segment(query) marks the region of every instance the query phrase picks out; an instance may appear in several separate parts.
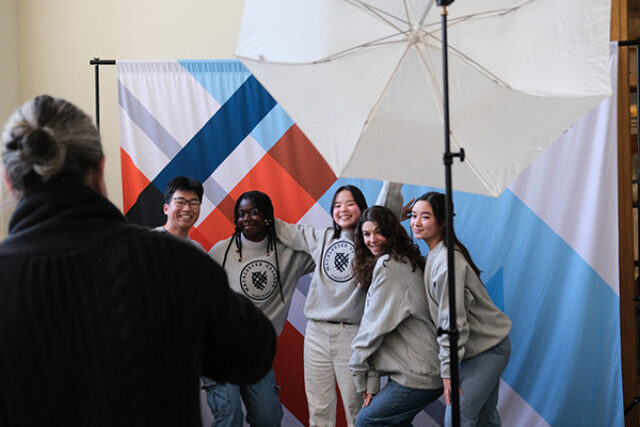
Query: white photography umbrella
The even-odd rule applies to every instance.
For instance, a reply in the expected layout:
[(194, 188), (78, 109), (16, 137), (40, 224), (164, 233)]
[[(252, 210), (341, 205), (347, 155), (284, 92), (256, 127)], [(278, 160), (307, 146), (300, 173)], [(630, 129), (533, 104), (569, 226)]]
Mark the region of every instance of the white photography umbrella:
[[(439, 8), (431, 1), (404, 0), (245, 0), (245, 9), (236, 54), (305, 133), (338, 176), (380, 179), (444, 188), (442, 161), (443, 122), (442, 63)], [(608, 55), (610, 0), (459, 0), (449, 8), (448, 27), (451, 149), (465, 148), (466, 161), (456, 164), (452, 189), (497, 196), (509, 185), (513, 178), (579, 118), (610, 94)]]
[[(442, 21), (433, 0), (368, 0), (247, 0), (236, 54), (298, 124), (338, 176), (371, 178), (446, 188), (450, 321), (453, 328), (443, 332), (450, 336), (453, 425), (459, 425), (457, 362), (457, 335), (455, 315), (451, 189), (496, 196), (559, 135), (611, 93), (608, 64), (610, 0), (505, 0), (461, 1), (451, 8), (448, 26), (444, 7)], [(463, 147), (467, 160), (459, 165), (452, 185), (450, 157), (460, 155)], [(446, 174), (442, 175), (442, 140), (445, 144)], [(438, 0), (438, 5), (447, 6), (453, 0)], [(448, 45), (448, 62), (441, 49)]]

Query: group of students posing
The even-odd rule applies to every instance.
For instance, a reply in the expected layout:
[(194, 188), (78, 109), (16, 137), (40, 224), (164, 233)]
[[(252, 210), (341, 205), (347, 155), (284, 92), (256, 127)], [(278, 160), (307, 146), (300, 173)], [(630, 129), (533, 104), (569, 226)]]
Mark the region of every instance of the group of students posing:
[[(305, 304), (304, 378), (311, 427), (336, 425), (337, 383), (349, 425), (409, 425), (417, 413), (443, 393), (447, 405), (454, 390), (450, 389), (449, 338), (435, 331), (449, 329), (444, 194), (429, 192), (403, 208), (399, 184), (386, 183), (375, 207), (368, 208), (361, 190), (351, 185), (338, 188), (331, 203), (333, 227), (319, 230), (305, 225), (292, 225), (275, 219), (273, 205), (266, 194), (254, 190), (240, 195), (234, 209), (235, 233), (210, 249), (211, 259), (171, 239), (128, 224), (118, 209), (105, 199), (104, 160), (99, 134), (87, 115), (68, 101), (47, 96), (38, 96), (13, 113), (2, 134), (2, 172), (18, 202), (10, 222), (9, 237), (0, 244), (0, 308), (0, 379), (0, 424), (111, 425), (199, 425), (197, 377), (207, 375), (201, 380), (217, 425), (242, 425), (241, 400), (247, 408), (247, 422), (258, 427), (279, 426), (283, 415), (273, 370), (269, 370), (275, 351), (276, 334), (282, 331), (299, 277), (314, 271)], [(500, 377), (510, 357), (510, 320), (491, 302), (467, 249), (455, 238), (455, 289), (460, 368), (462, 425), (501, 425), (496, 409)], [(201, 182), (178, 176), (166, 187), (164, 211), (168, 222), (158, 229), (192, 242), (187, 233), (199, 216), (203, 193)], [(409, 217), (413, 236), (429, 245), (426, 261), (399, 221)], [(41, 399), (33, 399), (34, 383)], [(381, 376), (389, 379), (381, 389)]]
[[(437, 335), (437, 329), (449, 330), (445, 202), (443, 193), (429, 192), (403, 207), (399, 184), (385, 183), (375, 206), (368, 208), (364, 195), (356, 186), (348, 185), (338, 188), (332, 200), (333, 226), (324, 230), (301, 224), (294, 225), (275, 219), (271, 199), (260, 191), (250, 191), (239, 196), (234, 209), (235, 233), (210, 249), (210, 256), (225, 268), (232, 289), (250, 298), (272, 322), (277, 334), (282, 331), (298, 280), (302, 275), (314, 272), (303, 309), (307, 320), (304, 344), (304, 377), (310, 426), (330, 426), (336, 423), (337, 383), (349, 426), (409, 425), (417, 413), (443, 394), (447, 407), (445, 418), (447, 426), (451, 423), (450, 405), (451, 391), (448, 334)], [(460, 417), (462, 426), (501, 425), (496, 408), (500, 378), (510, 357), (510, 319), (493, 304), (479, 277), (480, 272), (465, 247), (454, 235), (456, 307), (460, 369)], [(272, 369), (263, 379), (253, 385), (235, 385), (202, 378), (215, 426), (242, 426), (242, 399), (247, 411), (247, 423), (256, 426), (279, 426), (283, 415), (275, 377)], [(414, 238), (424, 240), (430, 249), (426, 260), (401, 224), (408, 217)], [(201, 189), (183, 190), (181, 199), (202, 197)], [(175, 195), (172, 190), (166, 195), (165, 214), (169, 207)], [(191, 207), (187, 201), (180, 203), (187, 214)], [(381, 389), (381, 379), (389, 377)], [(196, 220), (187, 217), (187, 224)]]

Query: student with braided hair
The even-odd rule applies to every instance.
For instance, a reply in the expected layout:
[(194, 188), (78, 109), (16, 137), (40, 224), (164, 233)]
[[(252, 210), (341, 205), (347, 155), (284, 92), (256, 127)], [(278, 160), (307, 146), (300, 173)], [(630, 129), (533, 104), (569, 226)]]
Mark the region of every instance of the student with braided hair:
[[(234, 210), (235, 233), (227, 239), (218, 242), (210, 251), (211, 257), (223, 266), (229, 278), (230, 288), (248, 298), (271, 320), (278, 336), (283, 329), (297, 282), (302, 275), (313, 271), (314, 265), (312, 258), (306, 253), (293, 250), (279, 242), (276, 235), (273, 206), (269, 196), (259, 191), (251, 191), (242, 194), (237, 200)], [(247, 421), (250, 425), (262, 427), (279, 426), (283, 415), (274, 374), (272, 369), (267, 375), (255, 384), (247, 385), (240, 385), (218, 382), (203, 378), (203, 386), (207, 393), (207, 400), (214, 418), (213, 426), (241, 426), (243, 419), (241, 399), (244, 403), (247, 411)]]

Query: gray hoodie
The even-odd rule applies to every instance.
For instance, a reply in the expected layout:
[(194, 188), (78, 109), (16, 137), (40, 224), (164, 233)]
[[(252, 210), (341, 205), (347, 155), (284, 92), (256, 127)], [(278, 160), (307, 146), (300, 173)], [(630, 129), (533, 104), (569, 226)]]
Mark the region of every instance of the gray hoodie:
[(377, 394), (380, 388), (380, 375), (388, 375), (393, 380), (406, 387), (422, 389), (436, 389), (443, 386), (439, 374), (435, 325), (429, 315), (422, 274), (419, 268), (413, 271), (411, 265), (397, 261), (384, 254), (375, 265), (371, 284), (367, 292), (364, 312), (358, 332), (352, 343), (353, 352), (349, 365), (353, 375), (357, 391)]
[(161, 225), (154, 228), (151, 230), (153, 231), (166, 233), (184, 241), (185, 241), (197, 248), (206, 253), (206, 252), (202, 246), (199, 242), (192, 239), (188, 236), (187, 238), (183, 238), (176, 236), (172, 234)]
[[(483, 284), (466, 260), (463, 254), (457, 248), (454, 252), (456, 299), (456, 322), (459, 333), (458, 352), (460, 361), (477, 355), (500, 343), (508, 334), (511, 328), (511, 322), (507, 316), (494, 305)], [(437, 327), (445, 330), (449, 328), (449, 310), (447, 262), (447, 249), (442, 240), (438, 245), (429, 251), (425, 267), (424, 278), (431, 316)], [(450, 346), (448, 334), (438, 336), (441, 377), (450, 379)]]

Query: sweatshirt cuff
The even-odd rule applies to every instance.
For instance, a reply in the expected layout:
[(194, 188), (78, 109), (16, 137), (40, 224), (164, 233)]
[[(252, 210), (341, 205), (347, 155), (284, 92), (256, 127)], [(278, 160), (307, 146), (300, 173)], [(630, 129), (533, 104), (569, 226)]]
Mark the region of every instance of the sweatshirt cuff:
[(368, 374), (366, 388), (366, 392), (372, 394), (378, 394), (380, 390), (380, 378), (379, 374), (370, 371)]
[(357, 393), (367, 392), (367, 378), (366, 373), (359, 373), (353, 375), (356, 388)]
[(451, 377), (450, 370), (450, 363), (448, 362), (446, 363), (441, 363), (441, 369), (440, 367), (441, 373), (441, 378), (449, 378)]

